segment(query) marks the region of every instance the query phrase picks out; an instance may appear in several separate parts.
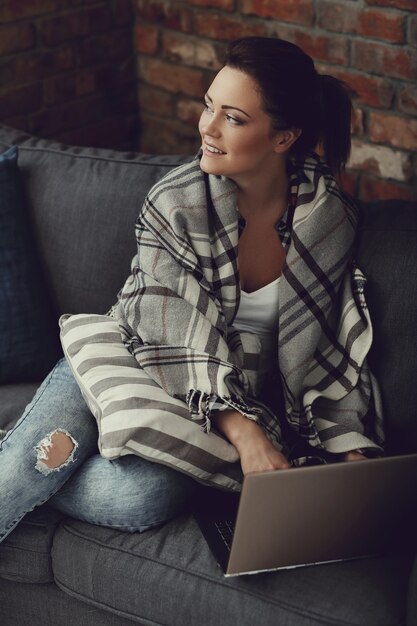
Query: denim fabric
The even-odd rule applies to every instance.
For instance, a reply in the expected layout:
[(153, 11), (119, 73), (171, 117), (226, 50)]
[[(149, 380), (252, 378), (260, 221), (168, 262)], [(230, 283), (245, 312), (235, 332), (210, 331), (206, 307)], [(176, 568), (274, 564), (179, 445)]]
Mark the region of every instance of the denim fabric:
[[(179, 513), (184, 507), (195, 486), (194, 480), (169, 468), (130, 455), (110, 462), (97, 455), (97, 429), (95, 421), (84, 401), (66, 361), (62, 358), (40, 387), (31, 403), (15, 426), (0, 443), (0, 492), (2, 496), (2, 506), (0, 512), (0, 541), (9, 534), (27, 512), (49, 500), (54, 507), (68, 514), (91, 523), (120, 528), (130, 531), (142, 531), (159, 524)], [(63, 431), (71, 437), (75, 445), (67, 461), (55, 470), (48, 469), (41, 457), (39, 444), (56, 431)]]

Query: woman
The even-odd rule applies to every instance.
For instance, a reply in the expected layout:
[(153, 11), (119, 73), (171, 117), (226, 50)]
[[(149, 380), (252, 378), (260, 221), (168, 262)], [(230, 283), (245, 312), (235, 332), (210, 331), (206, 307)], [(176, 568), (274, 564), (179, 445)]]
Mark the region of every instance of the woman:
[[(132, 272), (111, 311), (127, 347), (139, 365), (165, 393), (184, 402), (192, 419), (219, 431), (238, 451), (242, 473), (287, 468), (310, 459), (340, 458), (349, 461), (380, 453), (382, 440), (377, 389), (365, 361), (371, 335), (360, 272), (351, 264), (356, 212), (339, 190), (330, 172), (339, 173), (349, 156), (351, 103), (343, 85), (329, 76), (318, 76), (310, 57), (286, 41), (263, 38), (247, 38), (231, 43), (225, 64), (209, 88), (199, 126), (203, 146), (196, 160), (168, 175), (151, 190), (137, 223), (138, 253), (132, 263)], [(0, 513), (0, 538), (7, 536), (27, 511), (48, 500), (53, 506), (81, 520), (131, 531), (142, 531), (159, 524), (183, 510), (197, 484), (189, 475), (131, 454), (110, 462), (97, 455), (97, 428), (64, 359), (46, 379), (14, 429), (2, 441), (0, 459), (1, 490), (7, 502)], [(259, 360), (255, 379), (242, 363), (244, 334), (254, 339)], [(319, 144), (324, 162), (313, 152)], [(282, 377), (282, 394), (277, 385), (277, 374)], [(262, 401), (274, 410), (262, 410)]]

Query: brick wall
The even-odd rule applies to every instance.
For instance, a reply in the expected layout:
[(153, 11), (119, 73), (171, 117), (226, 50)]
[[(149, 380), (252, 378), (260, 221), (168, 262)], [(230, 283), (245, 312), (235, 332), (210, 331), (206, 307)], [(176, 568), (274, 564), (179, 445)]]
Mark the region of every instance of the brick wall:
[(0, 4), (0, 120), (13, 126), (44, 137), (53, 137), (68, 143), (125, 149), (134, 149), (137, 145), (137, 108), (135, 59), (132, 36), (132, 0), (2, 0)]
[(195, 151), (200, 146), (196, 126), (201, 110), (201, 97), (221, 65), (219, 60), (226, 41), (240, 36), (251, 35), (279, 36), (298, 44), (315, 59), (319, 71), (330, 73), (348, 82), (359, 93), (355, 105), (354, 140), (350, 167), (344, 183), (347, 189), (365, 199), (396, 197), (413, 198), (417, 187), (417, 0), (134, 0), (136, 17), (135, 38), (139, 82), (138, 91), (142, 124), (141, 149), (145, 151), (187, 153)]

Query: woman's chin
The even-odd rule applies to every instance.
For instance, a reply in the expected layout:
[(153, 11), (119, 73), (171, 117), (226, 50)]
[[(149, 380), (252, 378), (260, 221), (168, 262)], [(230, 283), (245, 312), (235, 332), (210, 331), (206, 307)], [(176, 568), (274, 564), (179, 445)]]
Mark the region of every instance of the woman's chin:
[(207, 157), (203, 155), (201, 159), (200, 160), (200, 167), (202, 171), (208, 174), (218, 175), (222, 175), (223, 173), (223, 169), (219, 163), (214, 162)]

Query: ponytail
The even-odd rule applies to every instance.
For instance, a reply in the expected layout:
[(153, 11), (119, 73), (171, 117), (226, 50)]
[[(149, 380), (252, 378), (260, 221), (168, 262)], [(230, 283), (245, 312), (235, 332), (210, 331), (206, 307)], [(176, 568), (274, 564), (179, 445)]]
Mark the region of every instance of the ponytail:
[(318, 110), (320, 122), (320, 144), (323, 150), (325, 159), (333, 174), (340, 175), (349, 157), (351, 148), (351, 125), (353, 108), (348, 87), (345, 83), (329, 75), (318, 75)]

